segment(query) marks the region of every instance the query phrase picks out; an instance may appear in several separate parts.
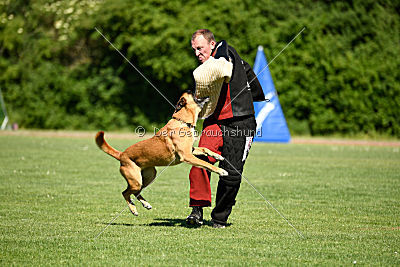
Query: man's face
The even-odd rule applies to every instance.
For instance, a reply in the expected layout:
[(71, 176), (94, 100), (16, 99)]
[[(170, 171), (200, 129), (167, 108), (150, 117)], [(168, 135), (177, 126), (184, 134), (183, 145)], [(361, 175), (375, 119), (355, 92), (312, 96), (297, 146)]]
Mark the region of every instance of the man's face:
[(210, 43), (205, 39), (203, 35), (199, 35), (192, 41), (191, 42), (193, 51), (194, 51), (197, 58), (201, 63), (203, 63), (207, 60), (208, 60), (211, 55), (212, 51), (215, 47), (216, 42), (215, 41), (211, 41)]

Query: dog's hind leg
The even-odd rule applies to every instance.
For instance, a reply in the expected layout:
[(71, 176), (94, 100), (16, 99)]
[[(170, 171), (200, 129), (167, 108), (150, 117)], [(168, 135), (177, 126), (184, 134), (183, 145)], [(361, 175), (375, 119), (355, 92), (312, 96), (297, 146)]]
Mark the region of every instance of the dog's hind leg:
[(138, 200), (142, 203), (143, 207), (149, 210), (152, 209), (152, 206), (145, 200), (141, 194), (140, 193), (137, 197)]
[[(144, 169), (141, 171), (143, 184), (142, 189), (146, 187), (151, 184), (154, 180), (156, 176), (156, 170), (154, 167), (152, 167)], [(151, 209), (152, 207), (143, 197), (140, 193), (137, 197), (137, 198), (142, 204), (146, 209)]]
[(122, 194), (125, 199), (127, 203), (129, 208), (133, 215), (137, 216), (138, 214), (136, 207), (130, 197), (133, 193), (136, 197), (140, 193), (142, 186), (142, 181), (141, 170), (136, 164), (129, 160), (125, 161), (121, 160), (121, 164), (120, 171), (121, 173), (125, 178), (128, 184), (127, 188), (126, 190), (122, 192)]

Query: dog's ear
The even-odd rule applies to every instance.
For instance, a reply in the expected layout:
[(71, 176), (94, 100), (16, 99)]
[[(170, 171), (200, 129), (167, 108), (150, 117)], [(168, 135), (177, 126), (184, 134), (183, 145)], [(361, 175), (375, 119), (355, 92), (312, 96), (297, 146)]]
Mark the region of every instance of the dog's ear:
[(183, 108), (185, 106), (186, 106), (187, 103), (186, 98), (182, 97), (181, 97), (176, 106), (175, 111), (176, 112)]

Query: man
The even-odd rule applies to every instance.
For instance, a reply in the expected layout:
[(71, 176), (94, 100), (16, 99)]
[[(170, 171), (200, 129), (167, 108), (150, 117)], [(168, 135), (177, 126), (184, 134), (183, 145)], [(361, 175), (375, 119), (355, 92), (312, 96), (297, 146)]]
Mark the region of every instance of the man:
[[(256, 76), (248, 63), (242, 60), (234, 48), (223, 41), (217, 43), (212, 32), (206, 29), (201, 29), (192, 34), (191, 45), (199, 62), (202, 64), (211, 58), (224, 58), (233, 64), (233, 70), (229, 82), (223, 83), (215, 109), (204, 121), (202, 134), (199, 143), (199, 147), (205, 147), (223, 156), (225, 160), (220, 162), (219, 167), (229, 172), (228, 176), (220, 177), (217, 189), (215, 206), (211, 214), (213, 228), (224, 228), (233, 206), (240, 186), (243, 169), (256, 129), (256, 123), (254, 113), (253, 101), (264, 101), (265, 97)], [(203, 207), (211, 206), (210, 172), (193, 166), (189, 174), (190, 184), (190, 205), (193, 211), (187, 218), (187, 224), (199, 226), (203, 224)], [(200, 157), (211, 163), (215, 163), (215, 159), (208, 157)]]

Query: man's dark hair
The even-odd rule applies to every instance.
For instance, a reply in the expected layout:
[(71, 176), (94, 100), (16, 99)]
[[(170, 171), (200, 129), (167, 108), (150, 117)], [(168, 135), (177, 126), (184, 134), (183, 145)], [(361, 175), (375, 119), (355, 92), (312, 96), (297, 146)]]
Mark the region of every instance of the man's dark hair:
[(206, 29), (200, 29), (193, 33), (191, 40), (192, 42), (197, 36), (202, 35), (208, 42), (209, 44), (212, 41), (216, 41), (213, 34), (210, 30)]

